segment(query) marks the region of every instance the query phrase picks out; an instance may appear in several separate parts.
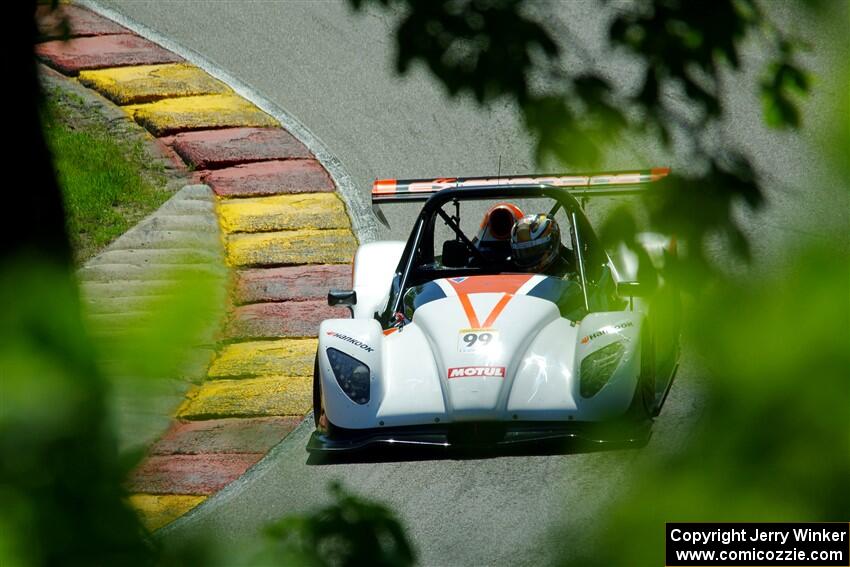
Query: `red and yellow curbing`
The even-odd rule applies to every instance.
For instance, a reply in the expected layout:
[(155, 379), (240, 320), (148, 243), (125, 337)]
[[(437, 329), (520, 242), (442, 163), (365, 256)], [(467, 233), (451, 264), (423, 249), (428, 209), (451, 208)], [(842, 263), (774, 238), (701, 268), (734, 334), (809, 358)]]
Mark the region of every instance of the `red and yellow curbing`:
[(154, 531), (168, 524), (193, 509), (207, 498), (206, 496), (182, 495), (132, 494), (129, 498), (130, 505), (138, 511), (143, 523), (148, 530)]
[(124, 105), (148, 103), (167, 98), (191, 96), (231, 94), (232, 90), (226, 85), (194, 66), (186, 63), (146, 65), (112, 68), (79, 72), (78, 79), (83, 85), (95, 90), (116, 104)]
[(42, 61), (121, 106), (130, 117), (172, 148), (217, 195), (217, 209), (228, 261), (235, 279), (233, 309), (224, 334), (225, 338), (207, 372), (207, 381), (191, 389), (176, 414), (172, 427), (153, 447), (129, 480), (130, 500), (149, 529), (156, 530), (183, 515), (241, 475), (296, 426), (311, 407), (312, 370), (318, 324), (324, 317), (345, 315), (325, 305), (318, 290), (348, 284), (350, 262), (357, 245), (347, 214), (329, 174), (306, 148), (270, 116), (217, 79), (173, 53), (92, 12), (76, 6), (62, 5), (69, 22), (71, 40), (56, 40), (50, 24), (57, 17), (40, 8), (40, 30), (46, 41), (38, 45), (35, 52)]
[(236, 94), (228, 93), (169, 98), (165, 98), (149, 103), (124, 107), (127, 112), (142, 126), (156, 136), (162, 136), (189, 131), (214, 129), (230, 127), (279, 127), (277, 121), (259, 109), (255, 105)]

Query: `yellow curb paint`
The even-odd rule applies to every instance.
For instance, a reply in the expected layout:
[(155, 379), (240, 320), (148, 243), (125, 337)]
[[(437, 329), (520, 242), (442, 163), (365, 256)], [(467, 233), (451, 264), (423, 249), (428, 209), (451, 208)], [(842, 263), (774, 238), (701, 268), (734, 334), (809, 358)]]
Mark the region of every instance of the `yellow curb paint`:
[(315, 354), (319, 342), (315, 339), (282, 339), (270, 341), (251, 341), (226, 345), (212, 364), (208, 372), (209, 378), (219, 378), (253, 376), (312, 376)]
[(127, 115), (129, 119), (135, 121), (134, 116), (135, 110), (141, 105), (128, 105), (124, 106), (119, 106), (120, 110), (122, 110)]
[(279, 126), (277, 121), (240, 96), (232, 94), (214, 95), (192, 96), (166, 99), (147, 104), (133, 105), (125, 107), (138, 123), (157, 136), (165, 135), (180, 131), (213, 128), (236, 127), (272, 127)]
[(271, 377), (249, 378), (237, 380), (212, 380), (202, 385), (191, 400), (181, 408), (178, 417), (186, 419), (202, 419), (234, 417), (281, 416), (303, 416), (312, 406), (312, 377), (301, 376), (299, 377)]
[(82, 84), (99, 92), (114, 102), (121, 105), (144, 103), (166, 98), (231, 93), (231, 89), (202, 70), (190, 64), (178, 63), (174, 64), (132, 66), (89, 71), (81, 71), (78, 78)]
[(206, 496), (184, 495), (168, 495), (134, 494), (129, 496), (129, 503), (138, 513), (143, 524), (149, 531), (154, 531), (168, 524), (197, 506), (207, 498)]
[[(343, 204), (336, 194), (319, 193), (218, 201), (217, 211), (227, 247), (230, 265), (349, 263), (357, 247)], [(188, 64), (175, 64), (134, 66), (81, 72), (78, 78), (82, 84), (99, 92), (117, 104), (133, 119), (157, 137), (181, 131), (231, 127), (279, 127), (277, 121), (200, 69)], [(191, 388), (175, 416), (189, 419), (216, 417), (305, 415), (312, 405), (312, 381), (313, 363), (318, 341), (314, 339), (283, 339), (271, 341), (253, 341), (226, 345), (213, 361), (208, 370), (209, 381)], [(134, 494), (128, 500), (148, 530), (154, 531), (182, 516), (205, 500), (207, 496)]]
[(180, 416), (183, 412), (191, 403), (196, 397), (202, 385), (193, 385), (185, 392), (185, 397), (175, 413), (175, 416)]
[(226, 233), (243, 232), (257, 232), (298, 229), (318, 229), (349, 228), (349, 222), (342, 201), (333, 193), (308, 193), (304, 194), (280, 195), (267, 197), (221, 200), (219, 206), (219, 211), (222, 228)]
[(235, 266), (292, 264), (350, 263), (356, 249), (356, 240), (350, 230), (346, 229), (314, 230), (313, 229), (263, 233), (241, 233), (228, 236), (226, 242), (228, 261)]

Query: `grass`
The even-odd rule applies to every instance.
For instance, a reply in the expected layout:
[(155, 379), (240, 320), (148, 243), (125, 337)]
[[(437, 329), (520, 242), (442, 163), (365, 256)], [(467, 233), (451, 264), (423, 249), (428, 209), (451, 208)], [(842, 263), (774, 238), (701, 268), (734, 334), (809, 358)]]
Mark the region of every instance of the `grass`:
[(165, 179), (162, 165), (151, 161), (141, 141), (119, 139), (95, 116), (88, 116), (85, 107), (71, 95), (58, 96), (54, 93), (46, 102), (43, 120), (47, 141), (53, 155), (57, 177), (63, 192), (67, 217), (67, 227), (74, 249), (76, 264), (81, 264), (93, 256), (164, 202), (171, 194), (164, 189)]

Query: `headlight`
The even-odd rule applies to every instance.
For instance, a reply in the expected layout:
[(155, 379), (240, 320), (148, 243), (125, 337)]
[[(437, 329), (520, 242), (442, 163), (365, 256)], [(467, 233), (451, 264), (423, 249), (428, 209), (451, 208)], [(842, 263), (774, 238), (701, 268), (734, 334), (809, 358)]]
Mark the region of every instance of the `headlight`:
[(583, 398), (592, 397), (601, 389), (610, 378), (622, 358), (625, 349), (621, 342), (616, 342), (598, 350), (583, 359), (580, 370), (580, 392)]
[(328, 348), (326, 352), (334, 375), (339, 385), (349, 398), (356, 403), (361, 405), (369, 403), (370, 398), (370, 368), (360, 361), (334, 348)]

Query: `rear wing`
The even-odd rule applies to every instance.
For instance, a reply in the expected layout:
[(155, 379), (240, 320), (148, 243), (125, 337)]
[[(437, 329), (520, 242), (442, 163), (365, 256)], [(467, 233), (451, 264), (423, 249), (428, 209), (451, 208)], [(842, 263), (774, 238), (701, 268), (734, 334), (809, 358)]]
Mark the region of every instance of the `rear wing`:
[(432, 195), (444, 189), (455, 188), (518, 186), (535, 186), (546, 185), (565, 188), (576, 197), (614, 196), (635, 194), (645, 191), (648, 184), (665, 178), (670, 172), (669, 166), (644, 170), (569, 174), (539, 174), (517, 177), (482, 177), (403, 180), (387, 179), (377, 180), (373, 183), (372, 194), (372, 204), (426, 201)]

